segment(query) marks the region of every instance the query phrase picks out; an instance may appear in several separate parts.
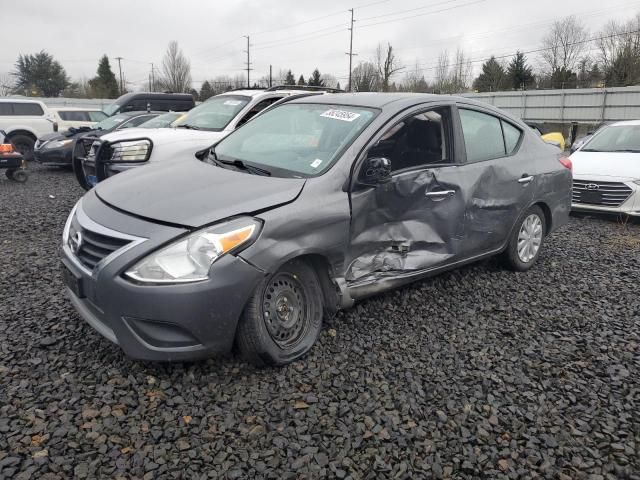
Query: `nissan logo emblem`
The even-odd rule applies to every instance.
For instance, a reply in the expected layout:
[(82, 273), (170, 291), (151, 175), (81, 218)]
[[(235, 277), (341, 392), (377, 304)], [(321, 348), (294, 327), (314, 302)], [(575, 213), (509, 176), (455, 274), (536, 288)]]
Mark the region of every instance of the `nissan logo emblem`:
[(72, 236), (70, 237), (69, 241), (69, 245), (71, 250), (74, 254), (78, 253), (81, 247), (83, 242), (83, 238), (81, 232), (77, 232)]
[(587, 184), (586, 187), (587, 190), (594, 191), (599, 190), (599, 186), (598, 184), (590, 183), (591, 184)]

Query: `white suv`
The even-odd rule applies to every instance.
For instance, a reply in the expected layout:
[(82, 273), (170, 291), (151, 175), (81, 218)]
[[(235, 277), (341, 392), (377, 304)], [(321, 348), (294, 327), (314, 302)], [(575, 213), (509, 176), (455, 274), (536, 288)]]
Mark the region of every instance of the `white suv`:
[[(269, 89), (251, 89), (230, 91), (213, 97), (193, 109), (172, 128), (124, 131), (116, 132), (105, 135), (93, 143), (86, 158), (81, 163), (87, 186), (94, 186), (97, 182), (123, 171), (137, 167), (150, 161), (174, 160), (178, 158), (189, 158), (220, 140), (245, 123), (258, 113), (275, 103), (290, 96), (304, 94), (301, 88), (274, 87)], [(318, 92), (337, 91), (333, 89), (318, 88)], [(315, 89), (306, 89), (307, 93)]]
[(9, 98), (0, 99), (0, 129), (6, 131), (6, 141), (12, 143), (16, 149), (22, 153), (27, 160), (32, 159), (34, 145), (37, 139), (41, 136), (56, 131), (55, 125), (55, 120), (52, 114), (41, 101)]
[(102, 110), (91, 108), (84, 108), (68, 107), (60, 108), (56, 107), (50, 109), (52, 113), (60, 131), (68, 130), (70, 128), (75, 128), (90, 127), (108, 117)]

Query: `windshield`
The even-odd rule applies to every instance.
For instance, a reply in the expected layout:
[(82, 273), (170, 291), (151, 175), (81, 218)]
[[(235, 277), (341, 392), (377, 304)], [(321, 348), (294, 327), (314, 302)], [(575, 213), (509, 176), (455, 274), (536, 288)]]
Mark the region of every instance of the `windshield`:
[(115, 127), (124, 121), (130, 118), (129, 116), (125, 115), (117, 115), (112, 117), (108, 117), (101, 121), (95, 124), (93, 128), (105, 130), (109, 130)]
[(162, 128), (169, 127), (176, 120), (182, 116), (182, 114), (177, 112), (170, 112), (158, 116), (139, 125), (142, 128)]
[(615, 126), (605, 127), (590, 140), (581, 151), (586, 152), (640, 152), (640, 125), (621, 125)]
[(314, 176), (322, 173), (330, 167), (344, 149), (348, 147), (377, 114), (376, 110), (366, 108), (337, 105), (317, 104), (285, 104), (257, 117), (216, 145), (215, 154), (221, 162), (238, 160), (263, 167), (275, 175), (280, 171), (290, 173), (282, 176)]
[(103, 110), (106, 115), (110, 116), (114, 114), (120, 109), (121, 105), (114, 102), (109, 105)]
[(190, 127), (204, 130), (219, 131), (225, 128), (244, 106), (248, 104), (251, 99), (250, 97), (237, 95), (221, 95), (212, 98), (190, 111), (176, 126)]
[(94, 122), (98, 122), (103, 120), (108, 117), (107, 116), (104, 112), (100, 111), (89, 111), (88, 113), (90, 120)]

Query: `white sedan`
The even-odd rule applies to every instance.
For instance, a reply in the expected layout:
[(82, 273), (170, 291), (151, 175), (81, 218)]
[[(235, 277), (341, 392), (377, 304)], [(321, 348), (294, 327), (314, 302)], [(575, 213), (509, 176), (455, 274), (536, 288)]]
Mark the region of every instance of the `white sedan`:
[(640, 120), (615, 123), (602, 128), (570, 157), (573, 164), (573, 188), (572, 209), (577, 210), (586, 210), (625, 214), (640, 217)]

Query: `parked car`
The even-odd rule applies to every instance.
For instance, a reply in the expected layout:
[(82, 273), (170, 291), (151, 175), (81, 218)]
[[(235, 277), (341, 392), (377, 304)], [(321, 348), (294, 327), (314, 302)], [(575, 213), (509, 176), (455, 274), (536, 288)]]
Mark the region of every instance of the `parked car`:
[[(95, 154), (87, 156), (83, 164), (85, 179), (84, 186), (91, 186), (122, 171), (159, 161), (170, 160), (192, 156), (218, 141), (271, 105), (287, 97), (321, 92), (323, 90), (275, 87), (270, 89), (235, 90), (212, 97), (186, 114), (172, 129), (150, 130), (141, 135), (137, 132), (119, 132), (104, 136), (92, 147)], [(113, 156), (119, 151), (120, 145), (128, 150), (135, 149), (137, 153), (115, 160)]]
[(57, 126), (53, 115), (42, 101), (11, 98), (2, 98), (0, 101), (0, 128), (6, 132), (6, 139), (23, 155), (26, 160), (31, 160), (33, 157), (33, 151), (36, 140), (42, 136), (57, 131)]
[[(136, 359), (180, 361), (191, 360), (229, 351), (235, 341), (245, 357), (257, 364), (287, 364), (310, 350), (320, 333), (323, 316), (352, 305), (356, 300), (500, 253), (511, 268), (522, 271), (531, 268), (539, 256), (545, 237), (567, 222), (571, 203), (571, 166), (555, 147), (545, 144), (527, 125), (490, 106), (464, 98), (415, 94), (331, 94), (296, 99), (264, 113), (218, 142), (203, 161), (188, 156), (181, 162), (164, 162), (134, 170), (100, 184), (77, 203), (66, 222), (62, 240), (63, 273), (70, 299), (81, 316), (99, 332)], [(235, 116), (213, 114), (221, 128)], [(120, 146), (116, 158), (136, 153)]]
[[(113, 131), (131, 128), (139, 126), (145, 122), (158, 116), (161, 112), (131, 112), (106, 118), (92, 127), (74, 128), (40, 137), (34, 147), (34, 157), (37, 162), (50, 166), (72, 166), (73, 162), (72, 155), (76, 148), (76, 141), (86, 136), (99, 137)], [(79, 153), (82, 145), (78, 145)]]
[(600, 129), (570, 157), (574, 167), (573, 198), (572, 209), (626, 214), (632, 216), (640, 216), (640, 121), (626, 121), (610, 124)]
[(160, 93), (138, 92), (123, 95), (105, 108), (104, 113), (109, 116), (132, 111), (146, 111), (183, 112), (192, 109), (195, 105), (194, 97), (190, 94), (179, 93)]
[(108, 117), (107, 115), (99, 109), (93, 109), (70, 107), (54, 107), (50, 109), (58, 126), (58, 131), (68, 130), (70, 128), (75, 128), (90, 127)]

